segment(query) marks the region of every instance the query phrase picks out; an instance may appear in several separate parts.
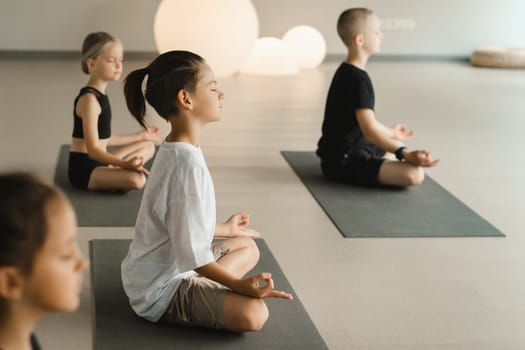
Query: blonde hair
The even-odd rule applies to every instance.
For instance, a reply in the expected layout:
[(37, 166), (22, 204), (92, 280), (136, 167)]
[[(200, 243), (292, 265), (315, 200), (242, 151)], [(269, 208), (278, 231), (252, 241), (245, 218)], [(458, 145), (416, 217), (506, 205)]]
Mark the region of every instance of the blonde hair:
[(340, 37), (343, 42), (347, 47), (351, 47), (353, 38), (358, 34), (363, 34), (366, 30), (366, 18), (374, 13), (371, 9), (365, 8), (350, 8), (341, 13), (338, 19), (337, 26), (337, 30)]
[(81, 65), (82, 70), (85, 74), (89, 74), (89, 70), (87, 64), (87, 59), (95, 59), (100, 53), (104, 47), (108, 42), (120, 42), (117, 38), (105, 32), (94, 32), (87, 35), (83, 42), (81, 54), (82, 54)]

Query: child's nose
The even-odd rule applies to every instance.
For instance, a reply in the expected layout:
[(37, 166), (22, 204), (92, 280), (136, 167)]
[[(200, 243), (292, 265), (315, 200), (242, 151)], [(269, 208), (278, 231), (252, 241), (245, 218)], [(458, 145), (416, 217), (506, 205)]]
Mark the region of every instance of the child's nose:
[(86, 259), (81, 255), (78, 256), (76, 267), (76, 271), (81, 271), (85, 269), (89, 264), (88, 260)]

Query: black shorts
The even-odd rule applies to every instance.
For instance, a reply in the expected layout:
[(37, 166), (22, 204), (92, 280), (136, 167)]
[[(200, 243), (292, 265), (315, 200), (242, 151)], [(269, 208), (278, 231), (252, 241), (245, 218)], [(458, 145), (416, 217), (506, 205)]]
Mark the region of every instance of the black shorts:
[(321, 159), (321, 168), (324, 175), (329, 180), (363, 186), (374, 186), (379, 184), (378, 179), (379, 170), (385, 159), (383, 157), (385, 152), (378, 148), (361, 147), (357, 146), (350, 149), (340, 157), (327, 158), (327, 157)]
[(97, 161), (90, 158), (87, 153), (75, 152), (70, 152), (69, 156), (68, 171), (68, 176), (69, 180), (73, 187), (86, 190), (88, 186), (91, 174), (96, 167), (106, 166), (106, 164)]

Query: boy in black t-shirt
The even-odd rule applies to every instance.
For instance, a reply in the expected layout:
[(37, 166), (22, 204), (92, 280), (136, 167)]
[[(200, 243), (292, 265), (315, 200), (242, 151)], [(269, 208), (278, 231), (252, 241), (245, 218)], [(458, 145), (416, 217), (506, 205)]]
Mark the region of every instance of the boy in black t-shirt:
[(332, 80), (327, 99), (321, 137), (318, 143), (317, 153), (321, 159), (322, 171), (327, 179), (353, 184), (369, 186), (381, 184), (407, 186), (420, 184), (424, 178), (423, 167), (431, 167), (438, 164), (439, 160), (432, 160), (428, 150), (419, 150), (409, 151), (402, 142), (414, 136), (414, 131), (408, 131), (405, 124), (397, 124), (391, 128), (384, 125), (376, 120), (374, 112), (375, 99), (373, 85), (365, 69), (369, 57), (379, 51), (383, 36), (379, 27), (379, 19), (371, 10), (363, 8), (354, 8), (344, 11), (339, 17), (337, 27), (338, 33), (348, 50), (348, 59), (339, 66)]

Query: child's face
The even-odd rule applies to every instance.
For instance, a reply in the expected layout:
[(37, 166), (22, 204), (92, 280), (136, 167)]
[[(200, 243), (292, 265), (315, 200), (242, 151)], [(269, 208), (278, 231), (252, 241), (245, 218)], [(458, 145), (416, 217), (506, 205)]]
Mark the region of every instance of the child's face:
[(119, 79), (121, 75), (123, 67), (123, 46), (118, 42), (107, 42), (104, 46), (99, 55), (95, 59), (91, 61), (90, 71), (91, 75), (95, 75), (99, 78), (108, 81), (115, 81)]
[(200, 79), (197, 84), (195, 90), (192, 94), (192, 98), (194, 102), (194, 112), (201, 120), (204, 123), (221, 120), (222, 116), (222, 110), (224, 97), (224, 93), (218, 89), (216, 80), (213, 70), (206, 64), (202, 64), (200, 71)]
[(383, 35), (380, 29), (380, 23), (379, 19), (376, 14), (372, 14), (367, 16), (366, 23), (366, 30), (363, 36), (363, 48), (371, 55), (379, 52), (381, 47), (381, 43), (383, 39)]
[(48, 223), (45, 242), (36, 255), (32, 272), (24, 284), (23, 300), (34, 310), (43, 312), (58, 311), (74, 311), (79, 306), (79, 297), (82, 285), (82, 272), (86, 265), (86, 262), (81, 254), (77, 245), (76, 234), (77, 227), (75, 214), (70, 204), (61, 196), (56, 196), (47, 202), (45, 210)]

